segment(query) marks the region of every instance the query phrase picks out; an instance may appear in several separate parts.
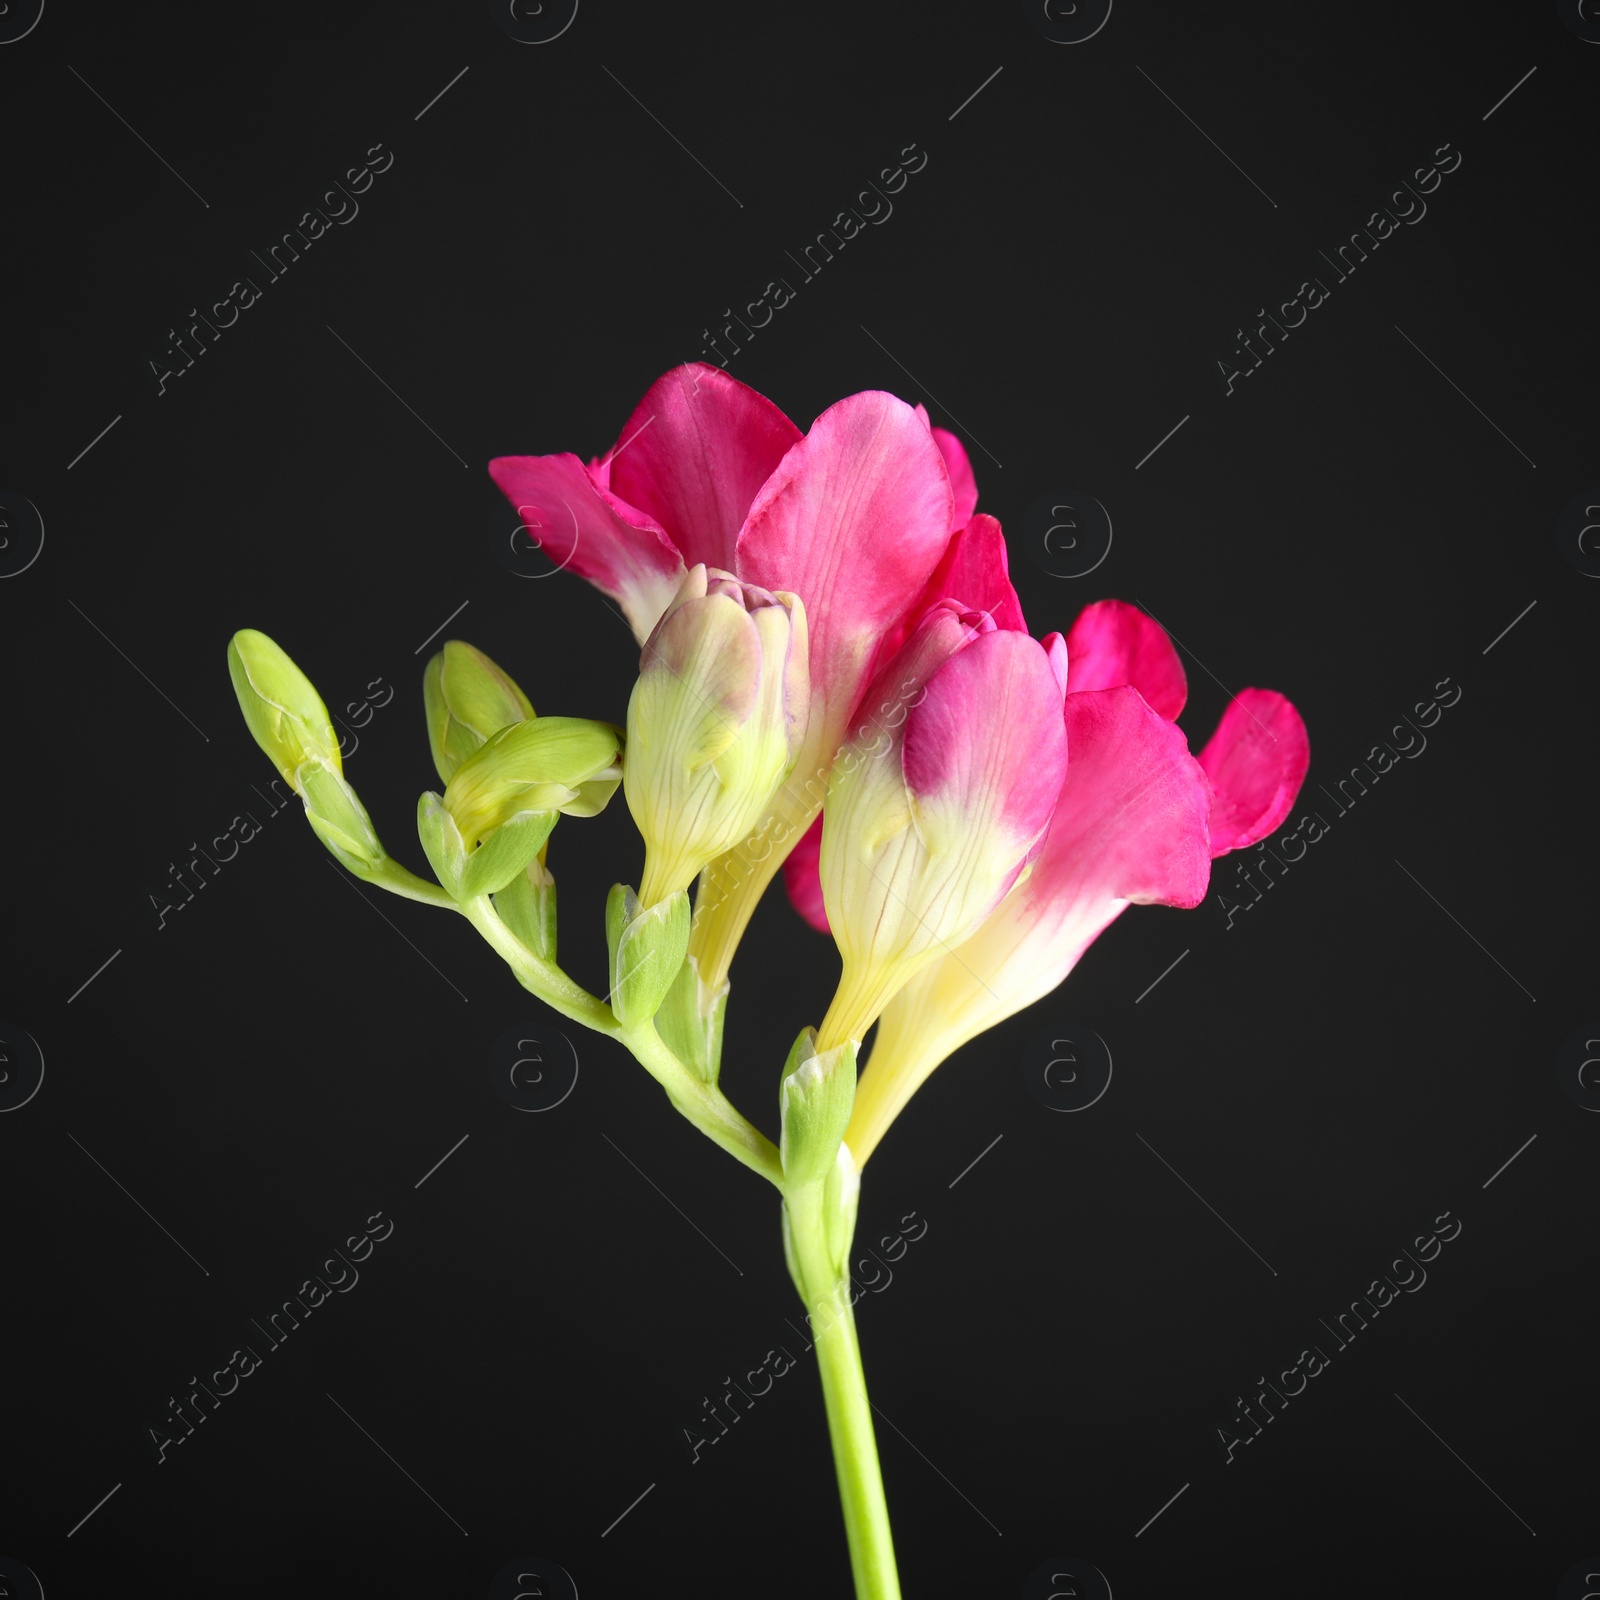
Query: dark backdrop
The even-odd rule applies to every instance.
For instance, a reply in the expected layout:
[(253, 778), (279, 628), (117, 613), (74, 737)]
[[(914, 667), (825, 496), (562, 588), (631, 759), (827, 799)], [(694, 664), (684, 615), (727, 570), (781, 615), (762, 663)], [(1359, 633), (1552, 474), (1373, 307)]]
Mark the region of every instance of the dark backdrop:
[[(573, 576), (519, 577), (491, 553), (493, 454), (606, 448), (652, 379), (717, 337), (733, 371), (799, 421), (867, 386), (918, 400), (965, 440), (1038, 635), (1105, 594), (1138, 600), (1183, 642), (1194, 748), (1242, 685), (1278, 687), (1304, 711), (1314, 751), (1303, 803), (1325, 831), (1287, 873), (1218, 862), (1206, 906), (1124, 916), (1056, 995), (961, 1052), (920, 1092), (867, 1170), (860, 1238), (928, 1222), (858, 1312), (908, 1596), (1091, 1593), (1087, 1578), (1024, 1585), (1086, 1561), (1124, 1594), (1554, 1593), (1593, 1549), (1593, 1086), (1594, 676), (1594, 358), (1596, 28), (1551, 6), (1149, 7), (1123, 1), (1091, 39), (1089, 7), (1037, 24), (1021, 5), (656, 8), (588, 0), (557, 39), (519, 43), (479, 4), (156, 11), (52, 3), (0, 56), (7, 265), (4, 604), (9, 891), (3, 1151), (7, 1408), (3, 1542), (50, 1592), (484, 1594), (507, 1561), (558, 1561), (587, 1595), (845, 1594), (849, 1580), (819, 1392), (782, 1262), (775, 1197), (694, 1133), (620, 1049), (569, 1028), (579, 1075), (558, 1108), (519, 1113), (490, 1084), (495, 1042), (556, 1030), (464, 923), (354, 885), (290, 809), (275, 814), (223, 668), (227, 636), (253, 625), (282, 641), (353, 729), (348, 771), (393, 851), (419, 869), (414, 799), (435, 783), (420, 718), (420, 666), (443, 637), (468, 638), (516, 674), (540, 710), (622, 719), (637, 651), (599, 595)], [(825, 1009), (836, 957), (771, 895), (736, 962), (724, 1082), (772, 1134), (777, 1072), (794, 1032)], [(577, 977), (601, 986), (604, 889), (640, 866), (623, 802), (554, 836), (564, 951)], [(381, 1211), (361, 1273), (274, 1351), (248, 1328)], [(1077, 1115), (1041, 1105), (1021, 1070), (1088, 1028), (1114, 1059), (1107, 1093)], [(806, 282), (789, 261), (887, 166), (927, 157), (884, 214)], [(251, 258), (364, 162), (381, 168), (348, 216), (274, 281)], [(246, 1342), (262, 1364), (158, 1465), (145, 1432)], [(777, 1345), (797, 1366), (694, 1461), (684, 1431)], [(1454, 1223), (1461, 1228), (1346, 1348), (1323, 1323)], [(1418, 706), (1460, 695), (1354, 804), (1337, 783)], [(182, 374), (170, 336), (248, 277), (260, 298)], [(189, 900), (172, 877), (244, 812), (260, 829)], [(1413, 215), (1341, 281), (1326, 257), (1380, 206)], [(780, 276), (796, 293), (754, 341), (721, 330)], [(1328, 1365), (1284, 1410), (1254, 1398), (1315, 1344)], [(1327, 297), (1286, 340), (1254, 330), (1316, 277)], [(1094, 502), (1114, 530), (1104, 561), (1088, 565)]]

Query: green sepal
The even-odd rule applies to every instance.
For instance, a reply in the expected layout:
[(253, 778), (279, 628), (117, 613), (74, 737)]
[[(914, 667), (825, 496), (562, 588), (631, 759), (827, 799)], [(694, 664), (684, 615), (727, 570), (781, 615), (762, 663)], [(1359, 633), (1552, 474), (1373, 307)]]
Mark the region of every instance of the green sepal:
[(531, 702), (511, 677), (481, 651), (461, 641), (451, 640), (429, 660), (425, 669), (423, 693), (431, 753), (442, 783), (448, 784), (457, 767), (503, 727), (536, 717)]
[(557, 925), (555, 879), (546, 867), (537, 858), (494, 895), (494, 904), (504, 922), (525, 946), (546, 961), (554, 963), (557, 957), (556, 945)]
[(303, 799), (310, 825), (337, 860), (360, 876), (370, 872), (382, 863), (386, 854), (364, 807), (338, 768), (323, 760), (307, 760), (295, 770), (291, 783)]
[(674, 1054), (704, 1082), (713, 1086), (718, 1079), (729, 984), (726, 979), (714, 993), (707, 990), (699, 974), (697, 958), (692, 953), (686, 957), (655, 1018), (658, 1033)]
[(518, 813), (496, 828), (468, 857), (462, 883), (463, 898), (470, 898), (498, 891), (523, 872), (544, 845), (559, 816), (556, 811)]
[(307, 761), (321, 761), (342, 772), (338, 738), (325, 705), (309, 679), (275, 641), (257, 629), (242, 629), (230, 639), (227, 649), (228, 670), (249, 732), (291, 787), (297, 787), (295, 774)]
[(462, 880), (467, 864), (466, 849), (454, 819), (445, 808), (442, 797), (429, 790), (420, 797), (418, 807), (418, 835), (437, 880), (455, 900), (462, 900)]
[(626, 1027), (655, 1016), (685, 959), (691, 919), (688, 893), (681, 890), (645, 910), (629, 886), (616, 884), (608, 896), (606, 912), (611, 1007), (618, 1020)]
[(783, 1069), (779, 1090), (781, 1123), (780, 1150), (787, 1189), (825, 1180), (835, 1167), (836, 1156), (850, 1119), (856, 1084), (856, 1045), (848, 1040), (825, 1053), (816, 1051), (816, 1031), (809, 1027), (800, 1033)]

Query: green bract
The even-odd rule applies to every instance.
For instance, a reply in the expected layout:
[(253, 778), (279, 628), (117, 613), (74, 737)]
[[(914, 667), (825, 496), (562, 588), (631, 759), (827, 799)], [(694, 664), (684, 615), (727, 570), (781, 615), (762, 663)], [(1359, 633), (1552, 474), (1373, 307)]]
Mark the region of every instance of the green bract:
[(466, 865), (466, 850), (457, 827), (438, 794), (428, 791), (420, 797), (418, 805), (418, 836), (438, 881), (455, 900), (462, 899), (461, 887)]
[(494, 904), (503, 921), (526, 947), (543, 960), (554, 963), (557, 955), (557, 908), (555, 879), (542, 862), (537, 858), (494, 895)]
[(468, 849), (455, 820), (440, 797), (429, 790), (419, 800), (418, 823), (419, 838), (442, 886), (459, 902), (503, 891), (532, 866), (544, 870), (535, 860), (559, 816), (554, 810), (518, 812), (492, 830), (476, 849)]
[(291, 782), (304, 799), (308, 822), (336, 858), (360, 876), (372, 872), (387, 858), (364, 806), (336, 766), (323, 760), (309, 760), (297, 769)]
[(614, 885), (608, 897), (606, 914), (612, 1013), (625, 1027), (648, 1020), (656, 1014), (685, 960), (690, 926), (690, 910), (687, 892), (681, 890), (650, 907), (642, 909), (636, 893), (626, 885)]
[(697, 958), (687, 955), (655, 1018), (658, 1033), (671, 1050), (707, 1084), (715, 1084), (718, 1080), (725, 1014), (731, 985), (725, 980), (716, 991), (710, 991), (700, 977)]
[(781, 1125), (780, 1148), (787, 1189), (824, 1180), (833, 1168), (853, 1107), (856, 1083), (856, 1052), (851, 1040), (819, 1054), (816, 1049), (816, 1031), (808, 1027), (801, 1032), (790, 1052), (779, 1083)]

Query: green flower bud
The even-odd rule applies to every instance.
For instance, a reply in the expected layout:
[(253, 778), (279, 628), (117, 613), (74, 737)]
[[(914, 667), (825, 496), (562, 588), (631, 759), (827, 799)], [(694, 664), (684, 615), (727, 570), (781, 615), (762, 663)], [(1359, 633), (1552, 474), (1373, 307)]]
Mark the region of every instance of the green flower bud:
[(501, 729), (517, 722), (535, 720), (534, 708), (518, 685), (486, 655), (462, 641), (451, 640), (426, 663), (423, 690), (431, 753), (442, 783), (449, 784), (458, 766)]
[(687, 956), (655, 1019), (658, 1034), (679, 1059), (709, 1085), (718, 1080), (725, 1014), (730, 986), (726, 979), (715, 992), (707, 988), (700, 976), (697, 957)]
[(805, 731), (809, 708), (808, 638), (804, 606), (797, 596), (741, 583), (726, 572), (695, 565), (645, 644), (627, 715), (628, 751), (624, 780), (628, 804), (647, 846), (641, 897), (648, 905), (688, 886), (701, 869), (750, 835), (792, 767)]
[(296, 773), (307, 761), (321, 761), (342, 775), (339, 740), (322, 699), (301, 670), (271, 638), (255, 629), (242, 629), (233, 636), (227, 648), (228, 670), (249, 731), (289, 785), (299, 791)]
[(556, 889), (554, 877), (538, 858), (494, 895), (494, 904), (502, 919), (520, 941), (541, 958), (553, 964), (556, 960)]
[(787, 1189), (825, 1180), (834, 1171), (853, 1105), (856, 1085), (856, 1049), (851, 1040), (819, 1054), (816, 1049), (816, 1031), (808, 1027), (799, 1035), (784, 1068), (779, 1089), (781, 1123), (780, 1150)]
[(685, 960), (690, 922), (689, 896), (683, 890), (645, 909), (632, 889), (618, 883), (609, 893), (606, 911), (611, 1009), (624, 1027), (648, 1020), (656, 1014)]
[(309, 824), (337, 860), (356, 875), (368, 879), (389, 860), (365, 809), (343, 775), (339, 741), (323, 701), (302, 671), (271, 638), (255, 629), (243, 629), (232, 636), (227, 651), (229, 673), (247, 726), (255, 740), (304, 803)]
[(611, 724), (564, 717), (547, 717), (515, 723), (500, 730), (457, 766), (443, 797), (469, 852), (496, 829), (521, 812), (559, 812), (579, 816), (594, 816), (606, 805), (621, 779), (622, 732)]

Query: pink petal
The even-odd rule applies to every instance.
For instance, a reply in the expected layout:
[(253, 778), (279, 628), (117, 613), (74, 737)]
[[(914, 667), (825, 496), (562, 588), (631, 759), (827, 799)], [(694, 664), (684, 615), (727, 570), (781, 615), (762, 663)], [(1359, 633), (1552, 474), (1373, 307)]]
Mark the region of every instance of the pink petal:
[(985, 818), (1004, 823), (1016, 839), (1034, 841), (1050, 821), (1068, 764), (1068, 742), (1057, 679), (1045, 650), (1024, 633), (996, 630), (979, 634), (927, 679), (925, 694), (913, 706), (906, 722), (902, 767), (908, 788), (921, 799), (953, 803), (972, 816), (976, 828)]
[(1069, 673), (1069, 660), (1065, 638), (1058, 632), (1052, 632), (1041, 641), (1046, 653), (1063, 697), (1067, 694)]
[(820, 812), (783, 863), (785, 886), (794, 907), (805, 920), (820, 933), (830, 934), (831, 930), (824, 904), (819, 864), (823, 818)]
[(1275, 691), (1245, 688), (1233, 699), (1198, 759), (1215, 792), (1210, 819), (1211, 850), (1215, 857), (1257, 842), (1278, 826), (1289, 812), (1309, 766), (1309, 742), (1304, 722), (1292, 704)]
[(931, 434), (904, 402), (885, 392), (867, 391), (845, 398), (821, 414), (803, 440), (793, 446), (758, 493), (738, 539), (737, 574), (746, 581), (797, 593), (807, 607), (813, 709), (802, 763), (828, 763), (864, 689), (867, 672), (881, 638), (898, 623), (910, 596), (919, 595), (948, 540), (952, 500), (947, 473)]
[(987, 612), (968, 610), (957, 599), (941, 598), (908, 617), (897, 647), (889, 655), (880, 649), (866, 692), (861, 698), (849, 725), (850, 736), (858, 742), (881, 745), (885, 735), (898, 743), (909, 712), (926, 697), (926, 684), (943, 666), (979, 634), (996, 631), (994, 620)]
[(980, 513), (953, 534), (922, 595), (921, 607), (946, 597), (958, 600), (969, 609), (989, 612), (998, 628), (1026, 633), (1028, 629), (1017, 594), (1009, 581), (1006, 542), (998, 520)]
[(1211, 873), (1206, 818), (1212, 800), (1205, 776), (1178, 727), (1154, 711), (1131, 686), (1067, 695), (1064, 718), (1070, 757), (1049, 829), (1029, 876), (967, 943), (942, 960), (968, 967), (973, 977), (955, 976), (956, 990), (964, 993), (945, 1052), (1057, 988), (1096, 938), (1131, 904), (1164, 904), (1192, 909), (1204, 899)]
[(737, 537), (757, 493), (802, 433), (770, 400), (715, 367), (696, 363), (672, 369), (651, 386), (624, 428), (607, 460), (610, 490), (660, 524), (690, 566), (698, 562), (733, 571)]
[(545, 456), (504, 456), (491, 460), (488, 471), (553, 562), (592, 583), (619, 602), (639, 642), (643, 643), (676, 591), (686, 569), (678, 551), (655, 521), (602, 488), (593, 475), (604, 467), (588, 468), (575, 454), (562, 453)]
[(1065, 716), (1071, 759), (1052, 826), (1025, 891), (1036, 904), (1100, 899), (1194, 907), (1205, 897), (1210, 871), (1205, 819), (1211, 797), (1201, 765), (1189, 752), (1184, 734), (1130, 686), (1067, 694)]
[(970, 521), (978, 501), (978, 491), (973, 470), (965, 450), (955, 435), (941, 428), (933, 427), (931, 432), (944, 460), (951, 483), (954, 500), (953, 526), (960, 528)]
[(944, 600), (956, 602), (965, 609), (988, 614), (996, 627), (1026, 633), (1027, 626), (1019, 600), (1009, 581), (1006, 544), (998, 520), (981, 514), (951, 535), (939, 562), (914, 606), (906, 612), (899, 625), (885, 634), (874, 659), (874, 677), (895, 654), (929, 608)]
[(948, 431), (933, 426), (925, 407), (919, 402), (915, 407), (916, 414), (929, 429), (939, 447), (951, 482), (954, 500), (953, 528), (960, 529), (970, 521), (978, 499), (977, 486), (968, 455), (956, 436)]
[(1164, 628), (1136, 607), (1110, 598), (1090, 605), (1079, 614), (1067, 637), (1070, 693), (1133, 685), (1156, 711), (1170, 721), (1175, 720), (1185, 704), (1187, 690), (1185, 673)]

